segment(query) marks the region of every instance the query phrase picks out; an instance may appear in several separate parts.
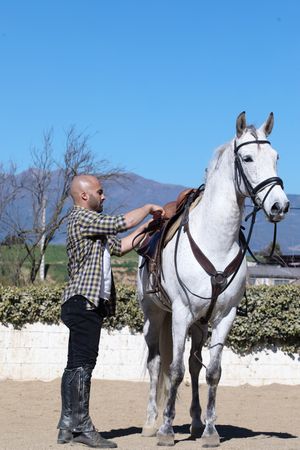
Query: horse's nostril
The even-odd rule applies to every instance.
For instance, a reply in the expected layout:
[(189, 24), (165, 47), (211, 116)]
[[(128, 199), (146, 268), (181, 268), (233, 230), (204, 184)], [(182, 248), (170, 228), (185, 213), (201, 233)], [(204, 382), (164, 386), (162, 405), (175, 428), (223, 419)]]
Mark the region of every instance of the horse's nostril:
[(286, 214), (288, 212), (290, 204), (289, 202), (286, 202), (283, 207), (281, 207), (279, 202), (275, 202), (272, 207), (271, 210), (271, 214), (275, 216), (275, 215), (282, 214)]
[(284, 214), (286, 214), (289, 210), (290, 205), (289, 200), (286, 204), (286, 205), (283, 210)]
[(274, 203), (271, 209), (271, 213), (275, 215), (276, 214), (280, 213), (281, 211), (280, 205), (277, 201), (276, 203)]

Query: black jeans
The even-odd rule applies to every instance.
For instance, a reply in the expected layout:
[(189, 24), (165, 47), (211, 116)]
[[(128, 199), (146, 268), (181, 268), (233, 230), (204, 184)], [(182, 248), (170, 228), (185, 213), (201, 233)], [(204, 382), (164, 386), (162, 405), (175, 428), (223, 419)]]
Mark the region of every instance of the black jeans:
[(79, 367), (89, 366), (93, 369), (95, 367), (97, 358), (102, 324), (103, 320), (103, 313), (101, 309), (87, 310), (86, 305), (87, 300), (82, 295), (77, 295), (72, 297), (62, 305), (61, 318), (64, 323), (69, 329), (68, 358), (67, 365), (67, 369), (73, 369)]

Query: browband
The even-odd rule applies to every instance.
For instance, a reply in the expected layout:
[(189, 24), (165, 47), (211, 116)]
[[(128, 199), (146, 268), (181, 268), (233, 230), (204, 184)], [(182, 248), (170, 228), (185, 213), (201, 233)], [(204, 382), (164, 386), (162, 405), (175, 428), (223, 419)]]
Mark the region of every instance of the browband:
[(234, 149), (235, 153), (243, 146), (251, 144), (269, 144), (271, 145), (270, 141), (266, 140), (251, 140), (253, 141), (249, 141), (239, 144), (240, 145), (236, 146), (236, 140), (235, 143), (235, 147)]

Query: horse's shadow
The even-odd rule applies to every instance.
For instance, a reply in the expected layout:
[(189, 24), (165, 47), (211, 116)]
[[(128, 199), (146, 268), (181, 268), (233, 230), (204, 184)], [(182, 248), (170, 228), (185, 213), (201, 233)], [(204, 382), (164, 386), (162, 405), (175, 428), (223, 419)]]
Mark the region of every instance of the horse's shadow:
[[(228, 441), (232, 439), (252, 438), (261, 435), (268, 437), (273, 437), (280, 439), (293, 439), (299, 437), (288, 433), (269, 431), (255, 431), (242, 427), (235, 426), (229, 425), (218, 425), (216, 427), (218, 432), (220, 436), (221, 442)], [(107, 439), (112, 439), (131, 435), (136, 434), (141, 434), (142, 428), (131, 426), (133, 427), (115, 429), (105, 432), (101, 432), (101, 435)], [(184, 439), (179, 439), (175, 440), (175, 443), (181, 441), (196, 440), (190, 436), (190, 424), (186, 424), (178, 426), (174, 426), (174, 433), (185, 434), (189, 436)]]
[[(298, 436), (287, 433), (271, 431), (255, 431), (242, 427), (235, 426), (231, 425), (217, 425), (216, 428), (219, 434), (221, 442), (229, 441), (229, 440), (233, 439), (252, 438), (261, 435), (268, 437), (274, 437), (280, 439), (290, 439), (297, 438)], [(181, 426), (175, 426), (174, 429), (175, 433), (185, 434), (189, 434), (190, 424), (186, 424)], [(182, 440), (178, 440), (174, 442), (177, 442), (187, 440), (195, 440), (190, 436), (187, 438)]]

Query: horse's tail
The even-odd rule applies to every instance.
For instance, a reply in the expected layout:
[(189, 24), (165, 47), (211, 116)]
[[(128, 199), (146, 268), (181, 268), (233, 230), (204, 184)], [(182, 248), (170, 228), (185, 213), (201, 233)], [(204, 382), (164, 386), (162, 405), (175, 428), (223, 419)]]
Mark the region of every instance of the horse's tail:
[(165, 317), (162, 325), (160, 330), (159, 343), (161, 362), (157, 388), (157, 403), (160, 405), (164, 405), (169, 390), (170, 380), (170, 365), (172, 361), (173, 357), (173, 351), (172, 328), (172, 313), (167, 313)]

